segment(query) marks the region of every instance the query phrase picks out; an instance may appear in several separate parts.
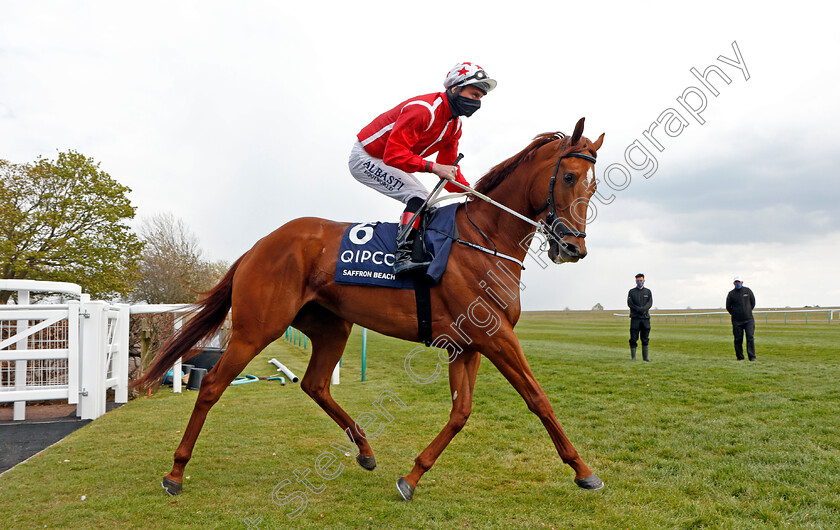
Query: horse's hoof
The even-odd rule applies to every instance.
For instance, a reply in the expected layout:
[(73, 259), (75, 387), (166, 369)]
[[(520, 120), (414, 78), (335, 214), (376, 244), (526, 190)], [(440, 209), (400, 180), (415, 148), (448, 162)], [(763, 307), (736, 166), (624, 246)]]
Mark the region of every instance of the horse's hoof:
[(408, 502), (412, 500), (415, 488), (410, 484), (401, 476), (397, 481), (396, 485), (399, 492), (403, 499)]
[(161, 484), (163, 488), (169, 495), (174, 496), (179, 494), (182, 490), (182, 483), (174, 481), (166, 477), (164, 477)]
[(376, 467), (376, 462), (374, 456), (370, 456), (358, 455), (356, 458), (360, 466), (367, 470), (373, 471)]
[(575, 479), (575, 483), (581, 488), (585, 490), (599, 490), (603, 488), (604, 484), (600, 478), (597, 475), (593, 474), (588, 477), (581, 479)]

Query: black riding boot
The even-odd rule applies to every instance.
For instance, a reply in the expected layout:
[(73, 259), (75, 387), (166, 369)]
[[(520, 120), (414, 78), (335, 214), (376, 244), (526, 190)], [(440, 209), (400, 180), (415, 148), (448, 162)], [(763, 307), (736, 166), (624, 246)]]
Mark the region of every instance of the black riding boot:
[(632, 347), (632, 345), (630, 349), (631, 353), (631, 360), (634, 361), (636, 360), (636, 347)]
[(397, 246), (395, 254), (395, 263), (394, 267), (396, 276), (402, 276), (418, 269), (428, 267), (430, 263), (425, 258), (426, 255), (424, 243), (420, 237), (417, 237), (419, 223), (415, 222), (414, 227), (410, 228), (403, 238), (399, 238), (399, 233), (402, 232), (411, 220), (415, 213), (423, 208), (424, 200), (418, 197), (412, 197), (407, 203), (400, 222), (398, 233)]
[(648, 355), (648, 345), (643, 345), (642, 348), (642, 352), (643, 360), (647, 362), (651, 362)]
[(394, 264), (395, 275), (399, 277), (406, 275), (415, 270), (427, 268), (431, 263), (425, 259), (425, 250), (423, 242), (417, 235), (418, 231), (412, 227), (403, 240), (398, 240), (395, 256), (395, 266)]

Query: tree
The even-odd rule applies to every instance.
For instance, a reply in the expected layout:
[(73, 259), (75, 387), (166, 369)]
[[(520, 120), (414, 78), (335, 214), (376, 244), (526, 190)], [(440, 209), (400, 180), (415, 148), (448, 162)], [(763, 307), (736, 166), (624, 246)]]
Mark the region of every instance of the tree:
[[(0, 159), (0, 277), (7, 279), (25, 279), (76, 282), (95, 298), (110, 298), (127, 293), (134, 281), (142, 243), (123, 221), (134, 218), (135, 210), (127, 196), (130, 190), (99, 169), (99, 163), (73, 150), (59, 154), (56, 160), (38, 159), (35, 163), (18, 165)], [(11, 292), (0, 292), (0, 304), (6, 304)]]
[(604, 309), (602, 305), (600, 303), (596, 303), (592, 308), (592, 311), (601, 311)]
[(210, 290), (228, 270), (229, 266), (225, 261), (210, 262), (203, 259), (198, 240), (181, 219), (170, 213), (162, 213), (143, 220), (139, 229), (140, 235), (146, 244), (139, 266), (139, 277), (130, 296), (131, 300), (154, 304), (163, 303), (188, 303), (197, 301), (200, 293)]

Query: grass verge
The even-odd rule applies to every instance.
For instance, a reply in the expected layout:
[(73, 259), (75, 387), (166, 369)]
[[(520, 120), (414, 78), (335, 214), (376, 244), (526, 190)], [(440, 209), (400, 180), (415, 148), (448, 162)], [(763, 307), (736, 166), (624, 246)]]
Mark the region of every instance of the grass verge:
[[(0, 528), (213, 528), (346, 527), (547, 527), (677, 528), (840, 527), (840, 429), (836, 418), (840, 403), (840, 324), (756, 324), (758, 363), (736, 362), (727, 323), (655, 323), (651, 335), (651, 363), (629, 362), (627, 325), (602, 312), (526, 313), (517, 329), (523, 348), (561, 423), (587, 464), (607, 483), (604, 490), (588, 493), (574, 487), (572, 470), (560, 461), (542, 425), (488, 360), (482, 360), (471, 419), (420, 483), (413, 503), (402, 502), (394, 485), (395, 478), (410, 471), (415, 456), (432, 441), (448, 419), (450, 398), (445, 374), (432, 384), (418, 385), (405, 374), (402, 360), (416, 345), (369, 333), (367, 383), (359, 382), (361, 333), (355, 329), (343, 361), (341, 384), (333, 389), (334, 398), (353, 416), (378, 410), (371, 404), (385, 391), (400, 400), (387, 402), (393, 422), (378, 413), (382, 432), (372, 443), (379, 467), (372, 473), (360, 468), (353, 459), (330, 445), (346, 441), (342, 431), (296, 386), (263, 381), (229, 388), (211, 412), (197, 444), (181, 497), (167, 497), (158, 483), (168, 470), (197, 393), (174, 394), (165, 389), (111, 412), (0, 477)], [(301, 376), (311, 352), (279, 340), (251, 362), (245, 373), (272, 375), (269, 359), (275, 357)], [(316, 476), (315, 461), (328, 451), (336, 456), (330, 481)], [(276, 499), (303, 492), (284, 506), (273, 502), (272, 492), (287, 479)], [(294, 520), (285, 515), (300, 506), (304, 493), (308, 504)], [(297, 480), (307, 471), (314, 493)], [(431, 355), (415, 369), (432, 371)]]

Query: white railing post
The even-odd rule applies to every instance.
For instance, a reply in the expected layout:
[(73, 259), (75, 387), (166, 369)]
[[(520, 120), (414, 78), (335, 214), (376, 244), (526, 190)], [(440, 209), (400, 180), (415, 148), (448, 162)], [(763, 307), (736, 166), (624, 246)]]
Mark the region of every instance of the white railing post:
[[(172, 383), (172, 392), (177, 393), (182, 393), (182, 360), (179, 356), (172, 369), (173, 370)], [(182, 315), (178, 313), (174, 320), (174, 330), (176, 334), (182, 328)]]
[(77, 358), (77, 363), (79, 378), (78, 377), (77, 400), (77, 417), (81, 417), (88, 412), (87, 390), (85, 388), (86, 381), (85, 360), (86, 347), (85, 343), (91, 340), (89, 328), (90, 312), (90, 295), (85, 293), (81, 293), (79, 303), (79, 328)]
[[(27, 373), (27, 360), (15, 360), (15, 391), (26, 391)], [(17, 421), (21, 421), (25, 419), (25, 413), (26, 401), (15, 401), (13, 407), (13, 420)], [(24, 306), (29, 305), (30, 301), (29, 296), (29, 290), (18, 290), (18, 295), (17, 302), (18, 306)], [(17, 333), (24, 333), (28, 326), (28, 320), (17, 320)], [(24, 338), (16, 343), (16, 350), (27, 350), (28, 338)]]
[(90, 419), (95, 419), (106, 413), (106, 395), (107, 391), (106, 384), (108, 366), (107, 365), (108, 335), (108, 309), (109, 305), (105, 302), (97, 301), (95, 310), (99, 317), (99, 339), (97, 343), (96, 356), (97, 373), (96, 371), (97, 390), (95, 398), (96, 409), (96, 415)]
[(80, 337), (80, 302), (76, 301), (69, 301), (68, 306), (67, 329), (68, 330), (67, 341), (68, 356), (67, 361), (68, 387), (68, 404), (77, 404), (79, 403), (81, 358)]
[(118, 304), (119, 311), (118, 326), (114, 339), (118, 346), (116, 352), (113, 362), (114, 375), (118, 378), (118, 384), (115, 390), (115, 403), (127, 403), (128, 399), (128, 380), (129, 346), (130, 310), (128, 304)]
[(103, 302), (87, 302), (84, 306), (87, 316), (82, 320), (81, 386), (78, 413), (82, 419), (94, 419), (104, 413), (104, 352), (103, 343), (105, 338), (102, 332), (103, 328)]

